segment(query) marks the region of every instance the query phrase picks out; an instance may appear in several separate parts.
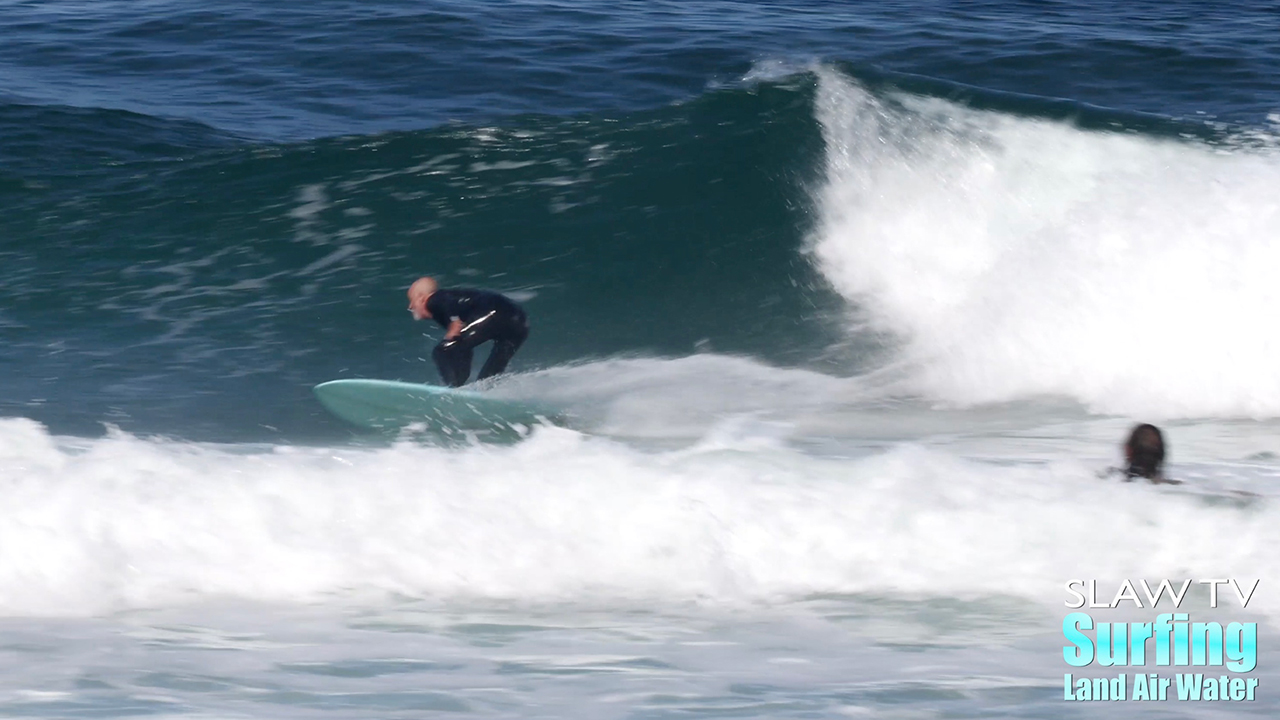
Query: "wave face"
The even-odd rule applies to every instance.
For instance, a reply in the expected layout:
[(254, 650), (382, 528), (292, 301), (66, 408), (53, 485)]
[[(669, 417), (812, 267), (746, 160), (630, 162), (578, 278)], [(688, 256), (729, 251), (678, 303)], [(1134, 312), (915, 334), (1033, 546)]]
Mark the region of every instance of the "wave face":
[(812, 251), (824, 274), (872, 328), (896, 340), (894, 367), (905, 390), (959, 404), (990, 403), (1049, 394), (1073, 398), (1100, 412), (1158, 417), (1273, 416), (1280, 412), (1280, 368), (1272, 361), (1280, 344), (1280, 304), (1273, 269), (1280, 266), (1280, 145), (1265, 133), (1210, 141), (1156, 135), (1083, 130), (1075, 125), (970, 108), (933, 98), (902, 94), (875, 95), (835, 71), (820, 71), (816, 110), (827, 145), (827, 179), (819, 193), (820, 221), (812, 237)]
[[(493, 126), (454, 124), (428, 130), (267, 145), (245, 141), (203, 125), (120, 112), (8, 104), (0, 117), (15, 139), (0, 162), (0, 196), (13, 211), (0, 219), (8, 281), (0, 291), (14, 389), (0, 407), (64, 432), (93, 433), (103, 421), (131, 430), (221, 440), (335, 436), (346, 431), (318, 410), (307, 388), (341, 375), (431, 380), (429, 327), (405, 316), (403, 289), (418, 274), (434, 273), (447, 285), (495, 287), (527, 303), (536, 328), (517, 365), (525, 371), (631, 356), (737, 355), (768, 366), (797, 367), (839, 376), (863, 375), (884, 394), (970, 405), (1057, 395), (1100, 412), (1168, 417), (1272, 417), (1280, 410), (1280, 376), (1269, 359), (1280, 338), (1273, 322), (1280, 299), (1270, 288), (1280, 214), (1271, 190), (1280, 174), (1280, 157), (1268, 132), (1147, 118), (1080, 106), (1026, 98), (987, 93), (961, 103), (849, 68), (761, 66), (749, 79), (682, 104), (616, 116), (524, 116)], [(771, 397), (775, 391), (756, 385), (745, 397)]]
[[(1249, 30), (1270, 8), (1246, 4), (1225, 15), (1197, 9), (1194, 23), (1166, 22), (1141, 7), (1042, 7), (1053, 18), (1096, 10), (1133, 31), (1119, 37), (1095, 24), (1030, 22), (1016, 10), (899, 20), (910, 4), (890, 3), (852, 18), (841, 4), (816, 3), (801, 20), (790, 8), (661, 3), (626, 9), (534, 3), (497, 12), (459, 2), (361, 8), (330, 1), (284, 14), (237, 1), (212, 9), (111, 3), (83, 11), (74, 22), (38, 6), (12, 9), (16, 34), (0, 51), (7, 86), (0, 96), (0, 263), (0, 330), (10, 391), (0, 394), (0, 412), (39, 420), (57, 433), (100, 434), (102, 423), (205, 440), (336, 439), (347, 432), (318, 409), (307, 388), (342, 375), (432, 380), (430, 327), (407, 322), (402, 289), (418, 274), (510, 292), (527, 304), (536, 325), (514, 369), (543, 370), (630, 358), (711, 354), (749, 359), (765, 379), (781, 368), (860, 377), (885, 394), (967, 406), (1053, 395), (1101, 412), (1170, 417), (1273, 417), (1280, 402), (1280, 376), (1271, 370), (1276, 302), (1265, 270), (1276, 261), (1276, 117), (1275, 38)], [(775, 398), (783, 379), (746, 388), (743, 397)]]
[[(697, 350), (748, 354), (774, 364), (810, 362), (837, 338), (839, 301), (800, 253), (809, 205), (806, 183), (818, 167), (823, 142), (811, 112), (812, 82), (800, 78), (708, 93), (692, 103), (616, 118), (525, 117), (499, 127), (458, 125), (411, 132), (278, 145), (247, 145), (190, 124), (167, 126), (170, 135), (196, 134), (183, 145), (154, 138), (155, 120), (122, 113), (27, 109), (59, 146), (99, 148), (106, 157), (90, 169), (39, 170), (38, 141), (16, 148), (2, 199), (16, 210), (0, 219), (9, 279), (0, 291), (16, 363), (10, 411), (78, 431), (73, 414), (144, 430), (175, 427), (227, 437), (226, 428), (292, 427), (322, 431), (308, 387), (341, 374), (428, 380), (430, 342), (405, 314), (404, 289), (417, 274), (434, 273), (447, 285), (494, 287), (523, 300), (534, 318), (534, 335), (519, 359), (524, 370), (625, 353), (684, 355)], [(100, 136), (107, 125), (134, 142)]]

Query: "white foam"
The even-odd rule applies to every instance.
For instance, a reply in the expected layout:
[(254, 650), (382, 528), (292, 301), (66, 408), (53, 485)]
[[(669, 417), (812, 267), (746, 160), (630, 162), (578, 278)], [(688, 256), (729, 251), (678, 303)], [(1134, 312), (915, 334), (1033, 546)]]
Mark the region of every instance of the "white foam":
[(674, 359), (648, 358), (617, 358), (505, 377), (495, 389), (496, 393), (543, 400), (548, 404), (570, 407), (576, 416), (595, 431), (621, 436), (693, 440), (702, 436), (707, 427), (722, 420), (755, 417), (795, 422), (806, 413), (828, 412), (835, 406), (864, 398), (869, 393), (860, 381), (837, 378), (801, 369), (771, 367), (748, 358), (705, 353)]
[(728, 437), (670, 452), (644, 452), (567, 430), (546, 428), (516, 446), (449, 449), (404, 444), (379, 449), (218, 446), (136, 438), (119, 432), (98, 440), (55, 439), (29, 420), (0, 420), (0, 507), (0, 613), (78, 615), (226, 597), (275, 602), (308, 602), (398, 594), (425, 598), (730, 603), (785, 600), (815, 593), (1012, 594), (1059, 599), (1061, 583), (1071, 577), (1275, 577), (1280, 521), (1274, 506), (1216, 507), (1144, 486), (1104, 483), (1076, 464), (1002, 465), (976, 462), (910, 445), (859, 460), (809, 457), (776, 445), (741, 444)]
[(1280, 416), (1280, 282), (1280, 155), (1266, 147), (1230, 148), (1119, 133), (1088, 132), (1060, 123), (973, 110), (946, 102), (900, 95), (875, 97), (832, 70), (820, 69), (816, 109), (827, 145), (827, 177), (819, 193), (820, 221), (811, 243), (817, 263), (836, 289), (859, 306), (875, 327), (899, 339), (898, 361), (911, 379), (906, 389), (951, 402), (971, 404), (1048, 394), (1074, 397), (1097, 411), (1160, 416)]

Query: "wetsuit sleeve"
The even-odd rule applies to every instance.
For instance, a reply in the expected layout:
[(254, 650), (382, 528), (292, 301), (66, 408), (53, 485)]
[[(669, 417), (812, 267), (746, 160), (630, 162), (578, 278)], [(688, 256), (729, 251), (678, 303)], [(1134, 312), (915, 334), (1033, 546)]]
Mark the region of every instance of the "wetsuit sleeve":
[(475, 314), (472, 299), (464, 291), (448, 290), (439, 290), (428, 299), (427, 307), (433, 319), (442, 327), (447, 329), (452, 321), (458, 320), (464, 323), (470, 322)]
[(430, 314), (432, 319), (441, 327), (447, 329), (451, 321), (455, 316), (453, 312), (455, 303), (451, 302), (449, 297), (438, 290), (428, 298), (427, 305), (427, 309)]

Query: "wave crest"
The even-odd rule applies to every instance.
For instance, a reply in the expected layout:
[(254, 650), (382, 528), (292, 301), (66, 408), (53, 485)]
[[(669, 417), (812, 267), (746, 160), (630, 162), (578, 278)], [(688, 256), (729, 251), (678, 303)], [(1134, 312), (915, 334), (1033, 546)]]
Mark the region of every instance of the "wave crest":
[(811, 243), (818, 266), (836, 289), (859, 306), (873, 327), (898, 339), (897, 364), (908, 371), (907, 389), (951, 402), (982, 403), (1046, 394), (1072, 397), (1101, 412), (1164, 416), (1275, 416), (1280, 414), (1280, 371), (1273, 360), (1280, 345), (1280, 292), (1275, 291), (1275, 268), (1280, 267), (1280, 155), (1266, 146), (1219, 146), (1115, 132), (1086, 132), (1067, 124), (965, 108), (940, 100), (901, 95), (874, 96), (833, 71), (820, 69), (817, 111), (827, 145), (827, 178), (819, 193), (820, 221)]

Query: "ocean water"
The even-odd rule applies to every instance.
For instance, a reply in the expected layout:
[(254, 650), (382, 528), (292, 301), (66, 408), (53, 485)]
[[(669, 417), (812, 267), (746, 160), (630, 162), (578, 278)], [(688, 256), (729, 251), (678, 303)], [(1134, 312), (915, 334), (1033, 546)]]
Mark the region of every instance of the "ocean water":
[[(1280, 14), (1271, 3), (1137, 2), (366, 2), (153, 2), (0, 2), (0, 713), (6, 717), (361, 718), (1055, 718), (1276, 716), (1280, 557)], [(1063, 673), (1101, 678), (1137, 668), (1069, 667), (1063, 660), (1066, 581), (1095, 580), (1103, 603), (1125, 579), (1259, 579), (1247, 609), (1225, 588), (1218, 609), (1198, 584), (1181, 608), (1194, 620), (1259, 624), (1258, 698), (1251, 702), (1064, 702)], [(440, 332), (405, 313), (405, 287), (420, 275), (508, 292), (530, 311), (532, 336), (491, 392), (559, 405), (573, 420), (500, 438), (367, 433), (330, 416), (310, 394), (313, 384), (347, 376), (436, 382), (428, 354)], [(1165, 428), (1174, 487), (1100, 479), (1131, 425), (1145, 420)], [(1156, 609), (1089, 609), (1099, 621), (1151, 621)]]

